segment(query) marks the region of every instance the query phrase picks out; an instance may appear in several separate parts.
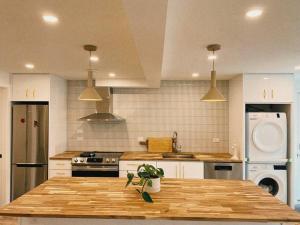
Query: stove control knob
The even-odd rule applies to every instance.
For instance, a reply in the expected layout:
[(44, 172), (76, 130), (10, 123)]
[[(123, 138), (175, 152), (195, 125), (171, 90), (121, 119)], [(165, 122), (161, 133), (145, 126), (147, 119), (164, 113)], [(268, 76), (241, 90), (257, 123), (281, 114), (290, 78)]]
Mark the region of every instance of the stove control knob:
[(114, 158), (112, 158), (112, 163), (115, 163), (116, 161), (116, 159)]
[(77, 163), (78, 161), (78, 159), (75, 159), (74, 162)]
[(84, 161), (84, 159), (80, 159), (80, 162), (83, 163)]
[(106, 163), (109, 163), (110, 161), (110, 159), (108, 158), (106, 158)]

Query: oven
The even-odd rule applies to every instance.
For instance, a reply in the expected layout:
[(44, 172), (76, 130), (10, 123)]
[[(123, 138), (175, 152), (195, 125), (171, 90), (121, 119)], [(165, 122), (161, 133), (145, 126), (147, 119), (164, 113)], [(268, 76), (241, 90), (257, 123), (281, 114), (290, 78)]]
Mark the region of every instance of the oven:
[(72, 159), (72, 177), (119, 177), (119, 157), (120, 157), (122, 153), (110, 152), (84, 152), (80, 154), (80, 157), (76, 157)]
[(72, 166), (72, 177), (119, 177), (119, 171), (118, 166), (105, 166), (89, 165), (86, 165), (82, 166)]

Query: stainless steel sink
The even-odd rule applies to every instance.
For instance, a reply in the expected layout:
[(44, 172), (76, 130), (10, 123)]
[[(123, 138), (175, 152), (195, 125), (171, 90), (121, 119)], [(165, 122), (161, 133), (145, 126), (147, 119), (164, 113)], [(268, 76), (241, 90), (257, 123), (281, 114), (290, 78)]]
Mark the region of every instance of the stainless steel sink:
[(162, 154), (163, 158), (194, 158), (194, 155), (189, 153), (164, 153)]

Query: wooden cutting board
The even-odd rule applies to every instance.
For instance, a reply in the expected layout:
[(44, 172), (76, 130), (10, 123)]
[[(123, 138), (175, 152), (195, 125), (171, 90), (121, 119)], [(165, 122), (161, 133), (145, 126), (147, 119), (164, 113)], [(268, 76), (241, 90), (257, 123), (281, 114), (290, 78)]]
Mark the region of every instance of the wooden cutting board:
[(170, 137), (163, 137), (159, 138), (149, 137), (147, 143), (148, 141), (148, 152), (172, 152), (172, 138)]

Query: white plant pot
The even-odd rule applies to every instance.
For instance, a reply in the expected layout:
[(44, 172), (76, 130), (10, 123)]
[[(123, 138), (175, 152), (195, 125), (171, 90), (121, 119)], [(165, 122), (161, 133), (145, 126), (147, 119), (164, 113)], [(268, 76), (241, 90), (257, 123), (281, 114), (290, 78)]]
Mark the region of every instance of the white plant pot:
[(146, 185), (144, 190), (149, 193), (155, 193), (160, 191), (160, 178), (153, 178), (151, 179), (152, 183), (152, 187), (151, 187), (147, 185)]

